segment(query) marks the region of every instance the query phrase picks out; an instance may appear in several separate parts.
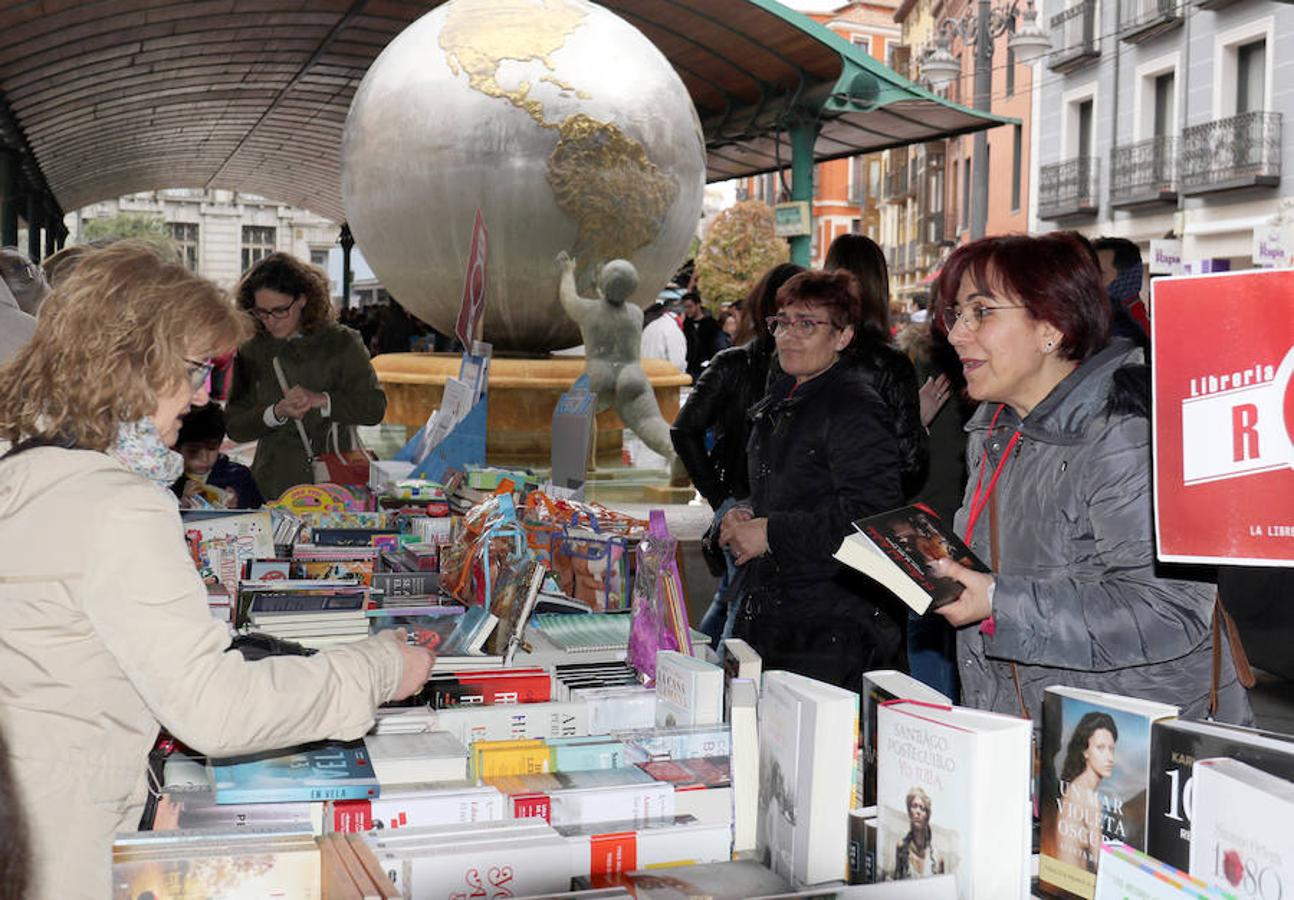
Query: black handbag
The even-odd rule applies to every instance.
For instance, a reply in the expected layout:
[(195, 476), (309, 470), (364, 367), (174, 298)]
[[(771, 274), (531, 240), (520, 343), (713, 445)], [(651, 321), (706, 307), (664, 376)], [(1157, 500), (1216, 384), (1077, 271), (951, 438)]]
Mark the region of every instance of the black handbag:
[(727, 562), (725, 552), (719, 542), (721, 520), (715, 518), (701, 538), (701, 548), (702, 556), (711, 575), (721, 577), (727, 572)]

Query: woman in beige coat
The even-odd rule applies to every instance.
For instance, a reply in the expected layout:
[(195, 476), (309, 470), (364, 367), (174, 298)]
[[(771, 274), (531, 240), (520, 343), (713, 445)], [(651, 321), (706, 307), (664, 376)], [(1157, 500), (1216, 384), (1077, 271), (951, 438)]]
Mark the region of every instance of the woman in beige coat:
[(46, 302), (33, 339), (0, 373), (0, 437), (15, 445), (0, 465), (0, 721), (29, 830), (34, 898), (110, 897), (110, 849), (114, 832), (134, 830), (147, 795), (146, 758), (161, 726), (198, 752), (222, 756), (274, 749), (322, 738), (357, 739), (371, 726), (377, 704), (409, 695), (425, 681), (434, 657), (384, 635), (308, 657), (277, 657), (250, 663), (228, 649), (231, 635), (207, 611), (205, 589), (188, 556), (174, 496), (167, 491), (183, 462), (168, 448), (189, 405), (204, 402), (211, 357), (229, 351), (251, 334), (250, 323), (219, 288), (139, 245), (123, 242), (89, 253)]

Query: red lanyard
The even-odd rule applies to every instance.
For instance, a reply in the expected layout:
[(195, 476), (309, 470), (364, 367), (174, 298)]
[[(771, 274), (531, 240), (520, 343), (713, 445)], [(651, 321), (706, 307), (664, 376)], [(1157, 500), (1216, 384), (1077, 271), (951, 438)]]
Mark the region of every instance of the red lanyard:
[[(987, 447), (983, 452), (977, 484), (971, 502), (964, 540), (968, 546), (971, 542), (977, 521), (984, 507), (989, 501), (1004, 467), (1015, 445), (1021, 436), (1018, 428), (1011, 436), (987, 486), (987, 490), (983, 490), (983, 476), (988, 460)], [(1004, 408), (1004, 404), (998, 407), (990, 422), (989, 431), (990, 439), (1000, 414)]]

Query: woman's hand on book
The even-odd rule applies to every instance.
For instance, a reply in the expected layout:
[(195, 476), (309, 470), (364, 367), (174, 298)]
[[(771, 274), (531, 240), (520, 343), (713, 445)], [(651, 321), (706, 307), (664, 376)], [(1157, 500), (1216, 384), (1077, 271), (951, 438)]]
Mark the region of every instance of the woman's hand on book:
[(936, 559), (932, 566), (935, 575), (950, 578), (960, 583), (964, 589), (957, 599), (934, 611), (945, 617), (952, 626), (959, 627), (979, 622), (990, 617), (992, 613), (990, 589), (995, 579), (991, 573), (978, 572), (946, 558)]
[(402, 658), (402, 667), (400, 680), (396, 690), (390, 700), (401, 700), (411, 696), (421, 690), (430, 676), (436, 657), (435, 653), (426, 647), (409, 644), (405, 629), (395, 629), (384, 633), (391, 635), (398, 645)]

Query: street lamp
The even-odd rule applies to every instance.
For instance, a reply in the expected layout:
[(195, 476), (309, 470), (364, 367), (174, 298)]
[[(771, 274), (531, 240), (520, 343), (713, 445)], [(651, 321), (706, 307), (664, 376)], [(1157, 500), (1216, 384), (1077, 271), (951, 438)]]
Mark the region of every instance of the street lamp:
[[(1030, 63), (1050, 51), (1050, 41), (1037, 21), (1037, 13), (1032, 0), (1021, 11), (1018, 0), (994, 8), (990, 0), (977, 0), (975, 11), (968, 9), (960, 19), (946, 18), (939, 24), (934, 47), (922, 63), (921, 72), (932, 86), (937, 87), (947, 84), (960, 76), (960, 64), (950, 51), (955, 37), (974, 49), (974, 108), (983, 112), (991, 112), (993, 41), (1012, 27), (1018, 17), (1022, 20), (1007, 43), (1017, 62)], [(981, 130), (975, 133), (973, 156), (974, 176), (971, 209), (971, 240), (983, 237), (986, 230), (989, 180), (987, 132)]]

